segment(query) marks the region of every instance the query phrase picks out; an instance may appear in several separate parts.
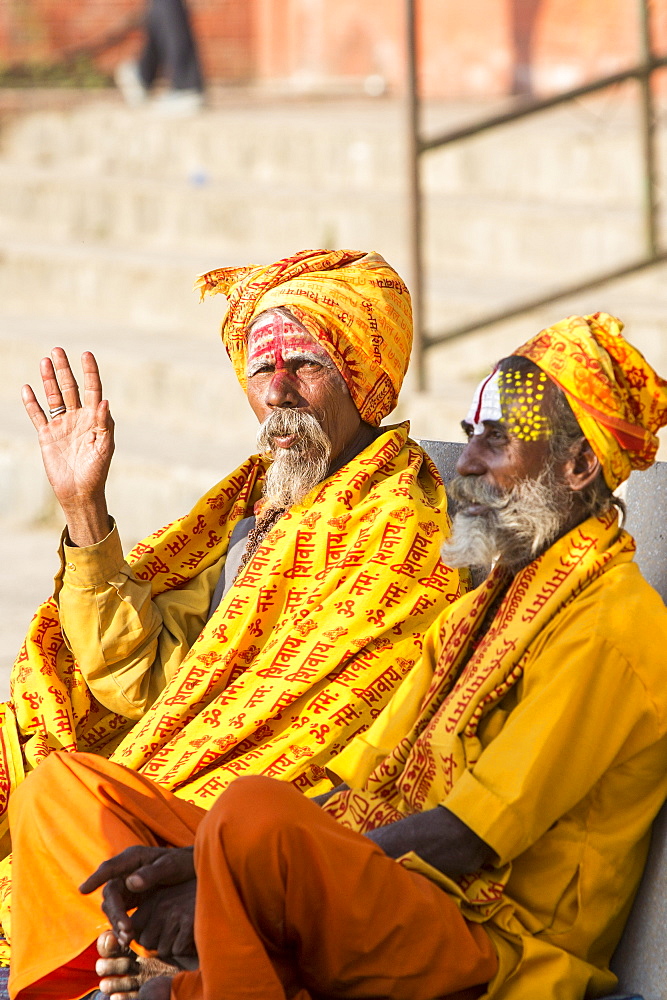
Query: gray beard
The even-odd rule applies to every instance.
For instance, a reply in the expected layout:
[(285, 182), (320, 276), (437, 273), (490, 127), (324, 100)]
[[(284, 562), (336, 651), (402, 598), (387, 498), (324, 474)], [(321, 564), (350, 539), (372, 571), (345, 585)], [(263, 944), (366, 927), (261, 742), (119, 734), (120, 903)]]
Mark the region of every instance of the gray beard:
[[(264, 487), (264, 496), (272, 507), (287, 509), (302, 501), (313, 488), (325, 479), (330, 465), (331, 442), (316, 419), (310, 414), (287, 408), (273, 411), (260, 427), (257, 436), (257, 445), (261, 453), (273, 460), (267, 471)], [(298, 439), (287, 449), (273, 447), (273, 438), (297, 433)]]
[(490, 487), (473, 476), (454, 478), (447, 488), (452, 499), (462, 506), (471, 503), (479, 503), (488, 509), (482, 514), (470, 515), (460, 511), (454, 517), (452, 534), (442, 547), (441, 556), (446, 565), (456, 568), (478, 568), (487, 572), (496, 564), (505, 566), (512, 574), (523, 568), (545, 551), (565, 530), (571, 518), (574, 494), (565, 484), (557, 480), (551, 469), (547, 469), (536, 479), (525, 479), (504, 494)]

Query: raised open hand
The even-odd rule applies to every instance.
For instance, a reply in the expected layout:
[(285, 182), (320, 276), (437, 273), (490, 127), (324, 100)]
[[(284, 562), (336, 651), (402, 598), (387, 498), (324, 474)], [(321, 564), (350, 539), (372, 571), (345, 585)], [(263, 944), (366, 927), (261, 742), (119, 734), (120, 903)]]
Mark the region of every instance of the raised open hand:
[(25, 385), (22, 390), (22, 398), (26, 411), (37, 431), (43, 460), (48, 479), (68, 521), (71, 540), (78, 545), (92, 544), (105, 536), (109, 529), (104, 490), (113, 451), (113, 424), (107, 401), (102, 399), (102, 389), (97, 363), (91, 352), (85, 352), (81, 358), (84, 377), (83, 405), (80, 398), (78, 386), (63, 348), (54, 348), (51, 358), (43, 358), (39, 368), (52, 420), (48, 420), (31, 386)]

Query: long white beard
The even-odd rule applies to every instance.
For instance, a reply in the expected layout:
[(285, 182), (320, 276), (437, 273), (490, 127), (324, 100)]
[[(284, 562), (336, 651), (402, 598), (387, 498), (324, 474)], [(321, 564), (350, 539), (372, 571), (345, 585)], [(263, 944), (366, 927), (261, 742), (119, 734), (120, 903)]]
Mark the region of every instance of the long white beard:
[[(257, 444), (261, 453), (274, 459), (268, 469), (264, 486), (264, 495), (272, 507), (288, 508), (302, 501), (311, 490), (326, 477), (330, 465), (331, 442), (313, 415), (284, 407), (273, 411), (260, 427), (257, 436)], [(288, 448), (273, 448), (273, 438), (296, 434), (298, 439)]]
[(515, 572), (524, 567), (549, 547), (562, 533), (571, 515), (573, 499), (572, 491), (555, 477), (551, 469), (546, 469), (538, 478), (523, 480), (506, 493), (499, 492), (473, 476), (455, 478), (447, 487), (451, 497), (459, 504), (479, 503), (488, 509), (482, 514), (471, 515), (459, 511), (454, 517), (452, 534), (442, 547), (441, 556), (444, 562), (451, 567), (475, 567), (488, 571), (496, 562)]

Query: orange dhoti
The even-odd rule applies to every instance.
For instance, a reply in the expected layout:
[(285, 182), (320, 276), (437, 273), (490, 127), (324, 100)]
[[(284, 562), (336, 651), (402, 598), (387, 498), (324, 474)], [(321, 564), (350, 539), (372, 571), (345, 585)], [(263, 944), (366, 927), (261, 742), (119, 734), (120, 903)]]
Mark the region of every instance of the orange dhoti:
[(208, 813), (178, 798), (144, 777), (91, 754), (52, 754), (18, 789), (9, 808), (14, 848), (13, 947), (10, 994), (14, 1000), (74, 1000), (96, 988), (94, 940), (107, 925), (100, 908), (101, 892), (84, 897), (75, 888), (105, 859), (134, 844), (185, 846), (194, 842), (198, 884), (195, 923), (200, 970), (180, 973), (173, 979), (172, 1000), (259, 1000), (283, 1000), (307, 996), (351, 998), (390, 997), (394, 1000), (430, 1000), (487, 983), (498, 963), (489, 938), (481, 926), (467, 923), (446, 893), (422, 875), (403, 868), (365, 837), (344, 828), (290, 785), (262, 777), (240, 778), (227, 789)]

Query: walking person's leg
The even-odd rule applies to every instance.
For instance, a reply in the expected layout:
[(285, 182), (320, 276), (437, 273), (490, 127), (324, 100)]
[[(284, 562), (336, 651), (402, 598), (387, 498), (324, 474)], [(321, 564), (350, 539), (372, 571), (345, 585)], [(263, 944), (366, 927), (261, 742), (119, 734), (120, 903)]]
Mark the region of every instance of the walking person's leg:
[(163, 64), (163, 69), (173, 91), (192, 90), (203, 92), (203, 82), (196, 45), (188, 13), (182, 0), (152, 0), (151, 13), (154, 35), (158, 42)]
[(146, 12), (145, 27), (146, 35), (144, 45), (137, 62), (139, 75), (146, 90), (150, 89), (154, 83), (162, 67), (163, 58), (162, 33), (163, 35), (161, 7), (159, 0), (150, 0)]

